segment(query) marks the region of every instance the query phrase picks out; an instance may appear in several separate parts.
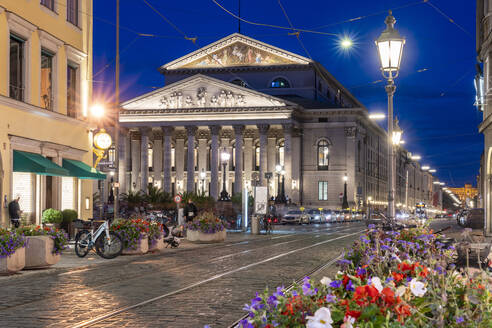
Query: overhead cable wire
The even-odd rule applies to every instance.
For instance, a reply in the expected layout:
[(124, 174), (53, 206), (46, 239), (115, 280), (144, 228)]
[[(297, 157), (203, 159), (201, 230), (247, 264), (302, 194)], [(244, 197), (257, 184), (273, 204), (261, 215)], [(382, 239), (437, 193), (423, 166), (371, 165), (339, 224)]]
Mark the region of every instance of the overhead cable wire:
[(457, 22), (435, 5), (429, 0), (426, 0), (425, 2), (434, 9), (440, 14), (448, 20), (448, 21), (456, 26), (466, 34), (473, 40), (475, 40), (475, 37), (463, 27), (457, 23)]
[(360, 16), (342, 21), (334, 23), (319, 26), (310, 28), (313, 30), (325, 28), (352, 22), (364, 19), (369, 17), (376, 16), (383, 14), (387, 14), (389, 9), (390, 10), (395, 11), (401, 9), (421, 4), (425, 3), (429, 0), (421, 0), (414, 2), (403, 5), (397, 7), (389, 8), (388, 10), (380, 11), (362, 16)]
[(289, 24), (294, 32), (293, 35), (295, 35), (297, 39), (301, 46), (304, 50), (310, 59), (312, 60), (312, 57), (309, 52), (300, 38), (299, 32), (296, 32), (292, 23), (286, 11), (281, 2), (281, 0), (278, 0), (278, 3), (283, 13)]
[(324, 32), (316, 31), (312, 30), (289, 27), (282, 26), (270, 24), (255, 22), (250, 21), (243, 18), (235, 14), (223, 6), (215, 0), (211, 0), (213, 2), (224, 11), (236, 19), (248, 24), (253, 25), (266, 27), (287, 30), (292, 30), (294, 29), (295, 31), (309, 33), (325, 35), (334, 36), (338, 36), (337, 34), (333, 33)]

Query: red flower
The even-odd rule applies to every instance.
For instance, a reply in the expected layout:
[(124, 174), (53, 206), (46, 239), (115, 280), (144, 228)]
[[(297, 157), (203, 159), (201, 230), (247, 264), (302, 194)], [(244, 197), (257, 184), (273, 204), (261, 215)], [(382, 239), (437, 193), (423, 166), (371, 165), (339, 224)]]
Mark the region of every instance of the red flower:
[(349, 310), (347, 309), (346, 313), (345, 314), (346, 318), (348, 316), (350, 316), (356, 319), (356, 320), (360, 317), (361, 313), (361, 311)]
[(402, 280), (406, 277), (406, 275), (395, 272), (392, 272), (392, 275), (395, 281), (398, 282)]
[(395, 307), (395, 312), (397, 313), (398, 317), (398, 321), (401, 323), (403, 323), (405, 317), (411, 315), (410, 306), (409, 306), (406, 304), (400, 304)]
[(379, 293), (378, 291), (374, 286), (370, 285), (364, 285), (366, 286), (361, 286), (357, 287), (355, 292), (353, 298), (359, 306), (366, 305), (370, 302), (371, 303), (375, 303), (378, 298)]
[(350, 280), (350, 278), (346, 275), (345, 274), (342, 281), (344, 288), (345, 288)]
[(383, 300), (384, 300), (387, 305), (393, 305), (395, 302), (395, 295), (393, 291), (390, 288), (386, 287), (381, 291), (381, 292)]
[(413, 275), (415, 268), (416, 264), (409, 264), (405, 262), (403, 262), (398, 264), (398, 269), (402, 271), (408, 271), (412, 273)]

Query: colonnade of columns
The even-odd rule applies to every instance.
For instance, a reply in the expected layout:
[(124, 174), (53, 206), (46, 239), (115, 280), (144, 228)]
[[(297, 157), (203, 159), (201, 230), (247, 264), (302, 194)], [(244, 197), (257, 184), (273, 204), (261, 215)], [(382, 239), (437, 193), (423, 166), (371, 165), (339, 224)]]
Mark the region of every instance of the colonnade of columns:
[[(279, 162), (279, 141), (283, 138), (283, 164), (285, 172), (285, 190), (287, 195), (291, 197), (292, 178), (299, 179), (299, 165), (295, 165), (294, 173), (292, 162), (292, 124), (287, 124), (272, 126), (268, 124), (259, 124), (255, 127), (242, 125), (234, 125), (230, 128), (225, 128), (219, 125), (174, 127), (164, 126), (158, 129), (145, 127), (140, 128), (121, 135), (119, 148), (120, 160), (119, 169), (120, 191), (126, 193), (129, 189), (147, 191), (149, 182), (153, 182), (169, 193), (176, 193), (184, 191), (191, 192), (207, 190), (209, 195), (216, 199), (218, 198), (222, 181), (220, 157), (219, 153), (226, 150), (231, 155), (228, 165), (231, 169), (234, 157), (234, 174), (230, 177), (228, 169), (226, 175), (228, 192), (239, 193), (245, 186), (249, 188), (254, 185), (267, 186), (265, 172), (275, 172), (275, 167)], [(153, 162), (149, 164), (149, 143), (152, 139)], [(256, 149), (259, 145), (259, 168), (255, 163)], [(205, 172), (205, 182), (200, 176), (200, 172)], [(275, 188), (273, 179), (269, 190)], [(233, 180), (233, 190), (229, 189)], [(234, 154), (231, 152), (234, 144)], [(149, 173), (149, 166), (153, 168)], [(174, 166), (172, 160), (174, 154)], [(197, 183), (201, 184), (198, 189)], [(149, 176), (154, 178), (149, 180)]]

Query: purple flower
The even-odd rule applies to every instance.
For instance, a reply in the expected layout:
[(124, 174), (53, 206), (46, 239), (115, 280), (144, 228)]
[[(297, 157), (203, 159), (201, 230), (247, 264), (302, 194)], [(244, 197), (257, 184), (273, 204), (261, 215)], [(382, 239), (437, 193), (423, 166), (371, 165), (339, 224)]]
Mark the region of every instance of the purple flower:
[(463, 323), (464, 321), (464, 317), (462, 316), (457, 317), (455, 319), (456, 323)]
[(346, 286), (346, 290), (349, 291), (355, 291), (355, 287), (354, 289), (353, 284), (351, 280), (350, 279)]
[(368, 227), (370, 229), (374, 229), (377, 227), (373, 224), (369, 224)]
[(352, 263), (352, 261), (345, 259), (340, 259), (342, 260), (338, 260), (338, 264), (341, 265), (351, 265)]
[(307, 283), (306, 283), (302, 285), (302, 290), (304, 295), (308, 296), (312, 296), (316, 294), (315, 293), (311, 288), (311, 284)]
[(279, 301), (278, 301), (276, 296), (273, 295), (268, 298), (267, 303), (271, 306), (277, 308), (277, 307), (279, 303)]
[(327, 304), (328, 303), (335, 303), (336, 301), (336, 296), (331, 294), (328, 294), (326, 297)]
[(389, 277), (387, 278), (386, 278), (385, 282), (388, 283), (394, 280), (394, 278), (393, 277)]
[(330, 283), (330, 287), (335, 288), (340, 288), (342, 284), (342, 281), (340, 280), (335, 280)]

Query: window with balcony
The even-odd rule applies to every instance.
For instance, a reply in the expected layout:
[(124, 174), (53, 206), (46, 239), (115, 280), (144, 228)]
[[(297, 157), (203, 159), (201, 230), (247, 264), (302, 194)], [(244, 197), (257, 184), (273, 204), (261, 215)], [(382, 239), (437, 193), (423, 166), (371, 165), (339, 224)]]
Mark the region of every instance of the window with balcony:
[(9, 86), (9, 96), (14, 99), (21, 101), (25, 100), (24, 99), (24, 80), (23, 76), (24, 72), (24, 60), (23, 56), (24, 48), (24, 40), (23, 40), (12, 35), (10, 38), (10, 70), (9, 75), (10, 79)]
[(53, 54), (42, 49), (41, 56), (41, 107), (49, 110), (53, 110), (53, 83), (52, 77), (53, 79)]

